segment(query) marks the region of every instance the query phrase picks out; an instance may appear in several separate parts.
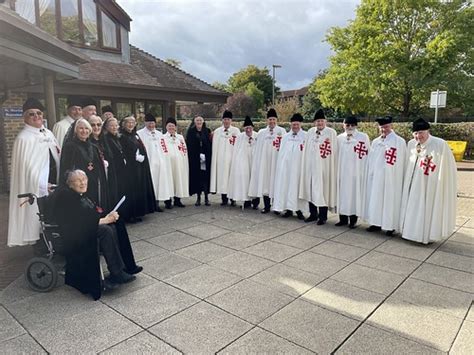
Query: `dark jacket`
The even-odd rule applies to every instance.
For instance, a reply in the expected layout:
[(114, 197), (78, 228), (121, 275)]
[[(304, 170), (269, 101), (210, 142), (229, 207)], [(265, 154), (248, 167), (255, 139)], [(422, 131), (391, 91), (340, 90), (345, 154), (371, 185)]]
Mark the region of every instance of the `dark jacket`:
[[(203, 126), (201, 131), (198, 131), (193, 124), (188, 130), (186, 136), (186, 142), (188, 151), (189, 171), (189, 191), (190, 195), (197, 193), (201, 193), (203, 190), (203, 186), (209, 186), (210, 180), (211, 159), (212, 155), (211, 130), (204, 126)], [(206, 170), (202, 171), (200, 167), (200, 155), (201, 153), (205, 155), (206, 159)]]

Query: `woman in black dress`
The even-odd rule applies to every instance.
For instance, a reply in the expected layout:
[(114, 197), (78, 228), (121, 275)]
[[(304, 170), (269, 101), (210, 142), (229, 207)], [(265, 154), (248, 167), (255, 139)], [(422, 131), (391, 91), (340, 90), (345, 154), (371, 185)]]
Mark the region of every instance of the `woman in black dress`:
[(138, 222), (146, 214), (156, 212), (156, 203), (155, 196), (149, 163), (145, 147), (136, 132), (136, 122), (134, 116), (123, 118), (120, 125), (120, 133), (121, 131), (120, 142), (127, 162), (126, 169), (126, 174), (130, 184), (129, 195), (130, 199), (129, 204), (129, 213), (128, 215), (130, 222)]
[(210, 205), (208, 197), (210, 180), (210, 171), (212, 152), (212, 145), (211, 130), (206, 127), (203, 117), (196, 116), (188, 129), (186, 136), (186, 142), (188, 151), (189, 169), (189, 195), (197, 194), (197, 197), (195, 205), (197, 206), (201, 205), (201, 193), (204, 192), (205, 202), (206, 207)]

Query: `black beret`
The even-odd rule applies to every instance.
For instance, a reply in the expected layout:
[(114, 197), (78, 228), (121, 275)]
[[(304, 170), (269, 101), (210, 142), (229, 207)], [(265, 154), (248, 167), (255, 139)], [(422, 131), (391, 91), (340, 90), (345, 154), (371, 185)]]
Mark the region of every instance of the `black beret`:
[(154, 115), (150, 113), (146, 113), (145, 116), (144, 121), (147, 122), (156, 122), (156, 119)]
[(233, 118), (233, 115), (231, 111), (226, 110), (223, 112), (222, 119), (227, 118), (233, 119), (231, 118)]
[(385, 125), (386, 124), (392, 123), (393, 119), (391, 116), (387, 116), (383, 117), (380, 117), (375, 119), (376, 122), (381, 126)]
[(292, 114), (294, 115), (292, 116), (290, 121), (293, 122), (303, 122), (303, 116), (299, 113), (294, 113), (296, 114)]
[(243, 126), (244, 127), (251, 126), (253, 127), (254, 125), (250, 117), (248, 116), (246, 116), (245, 119)]
[(105, 112), (109, 112), (113, 114), (114, 116), (114, 112), (111, 106), (109, 105), (105, 105), (107, 106), (103, 106), (101, 109), (102, 114), (107, 113)]
[(175, 118), (171, 117), (167, 119), (166, 124), (171, 123), (175, 125), (176, 127), (177, 123), (177, 122)]
[(97, 108), (97, 104), (96, 102), (93, 98), (89, 97), (86, 97), (82, 99), (81, 103), (81, 107), (83, 108), (89, 106), (96, 106)]
[(24, 112), (30, 109), (37, 109), (43, 112), (44, 110), (45, 112), (45, 107), (42, 105), (40, 101), (34, 98), (30, 98), (26, 100), (22, 107), (23, 111)]
[(267, 113), (267, 118), (273, 117), (277, 118), (278, 117), (277, 114), (276, 110), (274, 108), (270, 108)]
[(412, 130), (413, 132), (430, 129), (430, 125), (428, 122), (421, 118), (417, 118), (413, 123)]
[(79, 98), (75, 96), (69, 96), (67, 102), (67, 108), (69, 108), (75, 106), (82, 107), (82, 103), (80, 99), (81, 98)]
[(350, 116), (345, 118), (343, 123), (346, 124), (356, 125), (356, 127), (358, 123), (358, 119), (354, 116)]
[(319, 119), (326, 119), (324, 112), (321, 108), (316, 111), (314, 116), (313, 121)]

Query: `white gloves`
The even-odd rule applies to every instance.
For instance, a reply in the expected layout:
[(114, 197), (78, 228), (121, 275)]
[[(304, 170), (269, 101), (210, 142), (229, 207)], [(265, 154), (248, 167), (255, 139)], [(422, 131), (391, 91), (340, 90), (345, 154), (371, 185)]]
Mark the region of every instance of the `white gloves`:
[(136, 155), (136, 161), (142, 163), (144, 161), (145, 157), (144, 155), (140, 154), (138, 149), (137, 148)]
[(200, 153), (200, 162), (203, 163), (207, 160), (206, 159), (205, 154)]

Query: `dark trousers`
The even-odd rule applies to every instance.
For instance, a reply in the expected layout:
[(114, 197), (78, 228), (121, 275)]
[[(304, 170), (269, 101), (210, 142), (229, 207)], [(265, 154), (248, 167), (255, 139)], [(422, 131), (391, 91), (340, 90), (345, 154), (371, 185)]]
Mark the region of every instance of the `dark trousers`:
[(263, 196), (264, 205), (264, 209), (268, 211), (270, 210), (271, 206), (271, 198), (268, 196)]
[(343, 215), (339, 215), (339, 217), (340, 221), (346, 224), (349, 222), (350, 225), (354, 225), (356, 224), (358, 219), (357, 215), (349, 215), (351, 216)]
[(104, 255), (110, 273), (116, 275), (122, 272), (125, 266), (120, 252), (116, 235), (114, 227), (110, 225), (99, 225), (97, 231), (97, 235), (99, 247), (100, 252)]
[(314, 203), (309, 202), (309, 208), (311, 217), (312, 216), (316, 216), (319, 220), (326, 221), (327, 221), (327, 219), (328, 207), (318, 207), (313, 204)]

